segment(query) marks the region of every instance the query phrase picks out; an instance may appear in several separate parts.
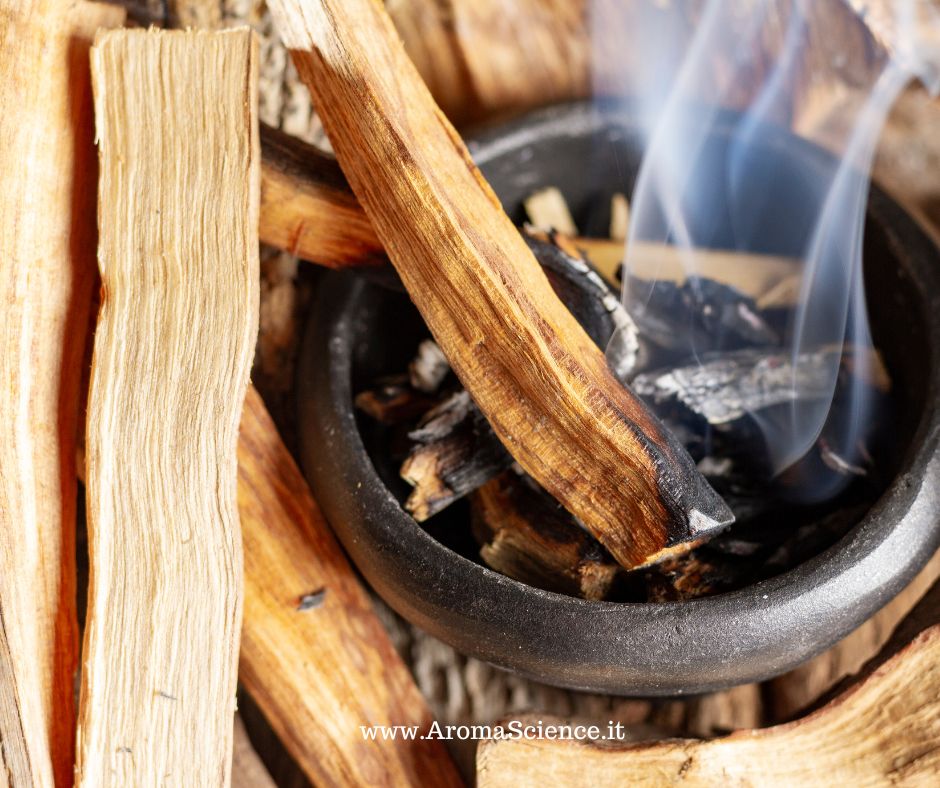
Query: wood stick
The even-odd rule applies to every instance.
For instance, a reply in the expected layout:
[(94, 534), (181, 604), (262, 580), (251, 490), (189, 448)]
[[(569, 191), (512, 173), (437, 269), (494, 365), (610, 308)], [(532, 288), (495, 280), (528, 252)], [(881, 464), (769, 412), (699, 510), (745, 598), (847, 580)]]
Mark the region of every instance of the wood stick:
[(372, 784), (446, 786), (461, 784), (455, 769), (440, 740), (364, 740), (360, 725), (415, 725), (425, 733), (431, 724), (430, 712), (372, 608), (371, 603), (327, 525), (257, 393), (252, 389), (247, 397), (240, 432), (238, 497), (245, 549), (245, 603), (240, 672), (241, 679), (284, 744), (312, 782), (319, 787)]
[(118, 31), (99, 37), (92, 51), (97, 133), (100, 148), (99, 253), (103, 290), (91, 375), (87, 437), (87, 492), (91, 577), (82, 680), (76, 775), (79, 786), (229, 783), (241, 608), (241, 547), (236, 498), (236, 448), (239, 420), (258, 329), (259, 270), (257, 230), (260, 162), (256, 109), (257, 42), (250, 30), (219, 32)]
[(535, 258), (474, 165), (463, 143), (437, 107), (407, 56), (383, 7), (368, 0), (279, 0), (270, 6), (278, 28), (315, 100), (345, 172), (411, 296), (460, 379), (520, 465), (577, 516), (624, 566), (638, 566), (684, 549), (731, 522), (731, 512), (696, 469), (688, 455), (636, 397), (615, 380), (602, 354), (552, 291)]
[(78, 632), (75, 608), (75, 521), (76, 487), (75, 445), (81, 400), (80, 383), (96, 269), (94, 207), (96, 178), (91, 95), (86, 56), (96, 29), (122, 25), (123, 10), (94, 3), (0, 0), (0, 169), (4, 178), (0, 203), (0, 339), (0, 565), (0, 783), (18, 786), (70, 785), (74, 750), (74, 679), (78, 658)]
[(865, 667), (857, 680), (818, 711), (794, 722), (760, 730), (745, 730), (715, 740), (676, 740), (618, 748), (567, 741), (485, 741), (478, 750), (478, 785), (484, 788), (549, 783), (570, 786), (620, 786), (628, 774), (634, 784), (657, 785), (675, 781), (690, 786), (739, 785), (793, 786), (827, 786), (836, 775), (840, 784), (865, 785), (900, 784), (932, 785), (940, 768), (940, 671), (940, 585), (936, 585), (895, 634), (880, 656)]
[(260, 236), (262, 241), (305, 259), (329, 267), (386, 265), (387, 258), (368, 218), (356, 200), (335, 160), (314, 147), (278, 130), (262, 125), (261, 138), (263, 160), (261, 193)]

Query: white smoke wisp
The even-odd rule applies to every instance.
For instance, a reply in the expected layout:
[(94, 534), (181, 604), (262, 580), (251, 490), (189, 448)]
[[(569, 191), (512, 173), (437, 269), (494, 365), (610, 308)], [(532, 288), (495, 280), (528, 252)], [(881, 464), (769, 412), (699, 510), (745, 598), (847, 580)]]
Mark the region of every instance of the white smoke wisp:
[[(629, 99), (630, 124), (639, 124), (647, 144), (631, 200), (631, 219), (625, 258), (624, 302), (629, 310), (642, 310), (654, 285), (628, 277), (639, 246), (667, 244), (678, 248), (687, 277), (695, 276), (703, 248), (750, 253), (747, 265), (758, 265), (761, 252), (790, 256), (799, 259), (799, 299), (787, 318), (783, 347), (794, 367), (790, 405), (769, 414), (752, 414), (763, 434), (772, 472), (781, 472), (807, 454), (826, 426), (826, 436), (837, 434), (838, 454), (850, 463), (872, 414), (868, 387), (862, 384), (871, 343), (863, 279), (863, 237), (871, 167), (882, 127), (900, 92), (915, 78), (934, 91), (940, 89), (940, 15), (934, 3), (896, 0), (879, 3), (852, 0), (713, 0), (703, 3), (593, 1), (593, 30), (599, 49), (609, 53), (611, 36), (629, 34), (623, 49), (635, 49), (622, 85), (602, 89)], [(824, 394), (801, 398), (799, 364), (815, 352), (832, 346), (852, 349), (854, 374), (837, 414), (832, 406), (840, 371), (840, 354), (830, 354)], [(822, 128), (829, 156), (823, 156), (803, 138)], [(692, 360), (701, 352), (692, 339), (685, 351)], [(816, 498), (833, 494), (829, 489), (811, 492)]]

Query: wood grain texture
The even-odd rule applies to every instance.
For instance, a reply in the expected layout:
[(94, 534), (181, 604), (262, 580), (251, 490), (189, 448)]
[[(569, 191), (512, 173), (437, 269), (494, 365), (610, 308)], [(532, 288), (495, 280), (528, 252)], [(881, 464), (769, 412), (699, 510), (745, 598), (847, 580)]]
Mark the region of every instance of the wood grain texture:
[(786, 786), (828, 786), (935, 785), (940, 770), (940, 589), (937, 584), (897, 631), (880, 656), (863, 669), (858, 679), (817, 711), (798, 721), (761, 730), (742, 730), (724, 738), (709, 740), (675, 740), (617, 748), (565, 741), (486, 741), (478, 751), (478, 785), (482, 788), (542, 784), (597, 787), (621, 785), (659, 785), (675, 783), (691, 786), (737, 785)]
[(121, 25), (124, 11), (99, 4), (0, 0), (0, 170), (3, 174), (3, 192), (0, 198), (0, 380), (0, 783), (35, 786), (68, 785), (71, 781), (74, 740), (74, 676), (77, 665), (78, 634), (75, 610), (75, 521), (76, 487), (75, 447), (80, 401), (81, 364), (87, 340), (91, 296), (96, 273), (94, 208), (96, 177), (91, 95), (86, 56), (97, 27)]
[(525, 470), (581, 520), (624, 566), (643, 565), (704, 537), (732, 520), (731, 512), (700, 475), (685, 451), (634, 395), (615, 380), (599, 350), (558, 299), (534, 257), (475, 166), (457, 133), (438, 109), (408, 57), (381, 5), (367, 0), (279, 0), (270, 4), (275, 22), (317, 104), (341, 164), (410, 295), (457, 374), (510, 452)]
[(769, 681), (764, 695), (768, 699), (775, 720), (788, 721), (816, 702), (825, 693), (845, 678), (858, 672), (866, 661), (874, 657), (890, 638), (892, 632), (917, 604), (940, 576), (940, 553), (937, 553), (911, 583), (890, 602), (856, 630), (827, 651), (790, 672)]
[(236, 448), (238, 425), (258, 328), (258, 215), (260, 160), (256, 112), (257, 50), (254, 35), (243, 29), (222, 33), (121, 31), (99, 36), (91, 53), (97, 130), (100, 149), (99, 244), (102, 296), (91, 375), (86, 445), (89, 542), (91, 572), (79, 719), (77, 776), (79, 785), (221, 785), (229, 783), (241, 608), (242, 555), (236, 501)]
[(260, 219), (260, 236), (262, 241), (309, 261), (329, 267), (367, 266), (387, 264), (382, 247), (368, 218), (358, 203), (336, 161), (316, 148), (278, 130), (261, 125), (261, 139), (263, 160)]
[(429, 710), (371, 607), (371, 603), (321, 515), (298, 468), (284, 446), (258, 394), (252, 388), (247, 398), (240, 431), (238, 500), (244, 540), (245, 564), (245, 602), (240, 673), (242, 682), (309, 779), (317, 786), (379, 785), (459, 786), (458, 774), (440, 740), (365, 740), (359, 726), (380, 725), (414, 725), (426, 733), (432, 721)]

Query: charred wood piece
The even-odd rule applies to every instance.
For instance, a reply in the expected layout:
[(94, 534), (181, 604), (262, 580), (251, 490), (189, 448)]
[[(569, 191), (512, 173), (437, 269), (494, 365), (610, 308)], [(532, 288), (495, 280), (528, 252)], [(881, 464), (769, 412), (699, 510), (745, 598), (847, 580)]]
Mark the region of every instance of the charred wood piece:
[(511, 471), (491, 480), (474, 492), (471, 498), (472, 521), (475, 534), (482, 545), (479, 555), (489, 567), (519, 581), (543, 589), (595, 600), (604, 599), (609, 595), (620, 570), (610, 555), (571, 515), (543, 490)]
[(841, 350), (824, 350), (800, 355), (795, 364), (789, 354), (748, 349), (729, 353), (711, 354), (690, 365), (640, 374), (631, 382), (635, 391), (654, 406), (676, 403), (713, 425), (724, 425), (754, 413), (801, 399), (810, 401), (831, 396), (831, 364), (842, 355)]
[(629, 276), (626, 284), (627, 308), (639, 328), (642, 335), (664, 348), (688, 352), (726, 351), (744, 347), (774, 346), (779, 343), (779, 336), (760, 314), (754, 300), (730, 286), (708, 278), (692, 276), (680, 284), (666, 280), (649, 281)]
[(466, 391), (459, 391), (428, 412), (415, 429), (409, 433), (409, 438), (418, 444), (412, 451), (401, 467), (401, 476), (415, 488), (405, 503), (405, 508), (421, 523), (450, 504), (476, 489), (512, 465), (512, 459)]
[(376, 382), (375, 388), (359, 393), (355, 399), (355, 405), (369, 416), (382, 424), (393, 425), (414, 422), (436, 404), (436, 399), (411, 385), (408, 376), (403, 374), (386, 378)]

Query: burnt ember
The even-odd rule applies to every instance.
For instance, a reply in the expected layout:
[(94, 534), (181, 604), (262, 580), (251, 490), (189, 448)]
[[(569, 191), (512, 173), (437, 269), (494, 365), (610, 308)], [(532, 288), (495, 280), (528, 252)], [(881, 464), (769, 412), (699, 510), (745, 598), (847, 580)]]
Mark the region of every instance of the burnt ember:
[(779, 343), (778, 334), (767, 322), (758, 309), (754, 300), (728, 285), (698, 276), (691, 276), (680, 284), (670, 281), (649, 281), (629, 276), (626, 282), (627, 308), (643, 336), (663, 348), (682, 351), (692, 347), (699, 353), (753, 346), (773, 346)]
[[(732, 352), (705, 354), (693, 363), (661, 369), (637, 375), (631, 382), (633, 389), (660, 411), (680, 409), (713, 425), (726, 425), (753, 414), (793, 402), (798, 398), (809, 401), (828, 399), (831, 393), (830, 368), (848, 356), (840, 349), (824, 349), (817, 352), (800, 354), (796, 359), (787, 354), (765, 350), (746, 349)], [(883, 392), (889, 385), (883, 374), (872, 376), (865, 382)], [(879, 361), (873, 369), (881, 369)]]
[(419, 521), (423, 521), (487, 482), (512, 464), (512, 459), (466, 391), (461, 390), (455, 393), (429, 411), (408, 435), (415, 446), (401, 467), (401, 476), (415, 487), (404, 507)]
[(833, 350), (803, 355), (796, 362), (786, 354), (747, 349), (728, 353), (711, 353), (688, 365), (657, 370), (639, 375), (632, 380), (631, 385), (638, 394), (659, 409), (680, 409), (713, 425), (725, 425), (743, 419), (746, 415), (793, 402), (796, 397), (812, 400), (829, 398), (830, 390), (829, 371), (833, 356), (840, 357), (842, 352)]

